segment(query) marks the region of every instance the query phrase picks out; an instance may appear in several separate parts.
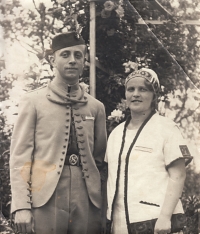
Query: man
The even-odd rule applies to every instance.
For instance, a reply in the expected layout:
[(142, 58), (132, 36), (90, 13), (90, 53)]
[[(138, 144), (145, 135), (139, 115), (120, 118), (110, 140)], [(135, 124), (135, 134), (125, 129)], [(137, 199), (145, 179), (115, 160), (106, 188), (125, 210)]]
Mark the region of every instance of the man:
[(105, 112), (103, 104), (85, 92), (79, 84), (79, 78), (82, 74), (84, 66), (86, 47), (84, 40), (77, 36), (75, 32), (60, 34), (54, 37), (52, 44), (53, 57), (51, 58), (51, 62), (56, 74), (54, 79), (46, 86), (26, 94), (20, 104), (19, 116), (14, 128), (11, 143), (10, 174), (11, 178), (12, 201), (11, 212), (15, 214), (15, 224), (19, 233), (30, 233), (33, 231), (40, 234), (95, 234), (99, 233), (100, 229), (101, 189), (101, 183), (99, 170), (101, 167), (105, 152), (106, 146), (106, 137)]

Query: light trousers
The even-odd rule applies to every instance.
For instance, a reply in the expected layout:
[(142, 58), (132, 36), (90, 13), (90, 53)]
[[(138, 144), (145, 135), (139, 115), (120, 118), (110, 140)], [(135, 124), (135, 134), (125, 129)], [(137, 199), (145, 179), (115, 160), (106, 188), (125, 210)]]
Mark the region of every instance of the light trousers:
[(101, 223), (100, 210), (92, 204), (88, 196), (85, 180), (82, 177), (82, 168), (74, 166), (64, 166), (61, 176), (55, 191), (51, 198), (44, 206), (37, 208), (33, 208), (33, 212), (35, 229), (35, 234), (100, 234)]

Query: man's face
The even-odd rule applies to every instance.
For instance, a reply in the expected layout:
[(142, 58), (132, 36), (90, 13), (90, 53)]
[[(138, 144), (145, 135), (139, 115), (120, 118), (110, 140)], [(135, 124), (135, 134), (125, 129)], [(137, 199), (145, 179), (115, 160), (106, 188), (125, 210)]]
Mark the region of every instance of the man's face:
[(56, 68), (58, 73), (57, 74), (60, 78), (66, 81), (70, 84), (73, 84), (77, 82), (79, 78), (83, 71), (84, 66), (84, 62), (86, 46), (84, 45), (78, 45), (74, 46), (68, 47), (55, 51), (53, 59), (52, 57), (52, 65)]

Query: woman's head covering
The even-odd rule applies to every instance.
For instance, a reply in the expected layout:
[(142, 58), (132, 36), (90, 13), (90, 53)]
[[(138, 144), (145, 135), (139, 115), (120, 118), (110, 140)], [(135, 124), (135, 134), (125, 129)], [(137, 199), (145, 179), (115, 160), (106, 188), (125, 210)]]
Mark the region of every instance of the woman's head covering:
[(127, 76), (126, 80), (125, 81), (125, 86), (126, 86), (128, 82), (132, 79), (139, 77), (143, 78), (150, 82), (150, 84), (151, 84), (155, 94), (158, 94), (160, 89), (160, 85), (159, 80), (157, 75), (153, 70), (146, 68), (142, 68), (138, 70), (133, 72)]

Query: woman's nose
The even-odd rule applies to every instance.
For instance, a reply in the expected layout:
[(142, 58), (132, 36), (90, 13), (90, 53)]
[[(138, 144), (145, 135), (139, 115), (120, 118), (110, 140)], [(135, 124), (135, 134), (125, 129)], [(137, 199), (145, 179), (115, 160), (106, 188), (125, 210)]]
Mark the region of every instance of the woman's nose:
[(135, 97), (141, 96), (140, 95), (140, 94), (138, 90), (134, 90), (133, 95)]

